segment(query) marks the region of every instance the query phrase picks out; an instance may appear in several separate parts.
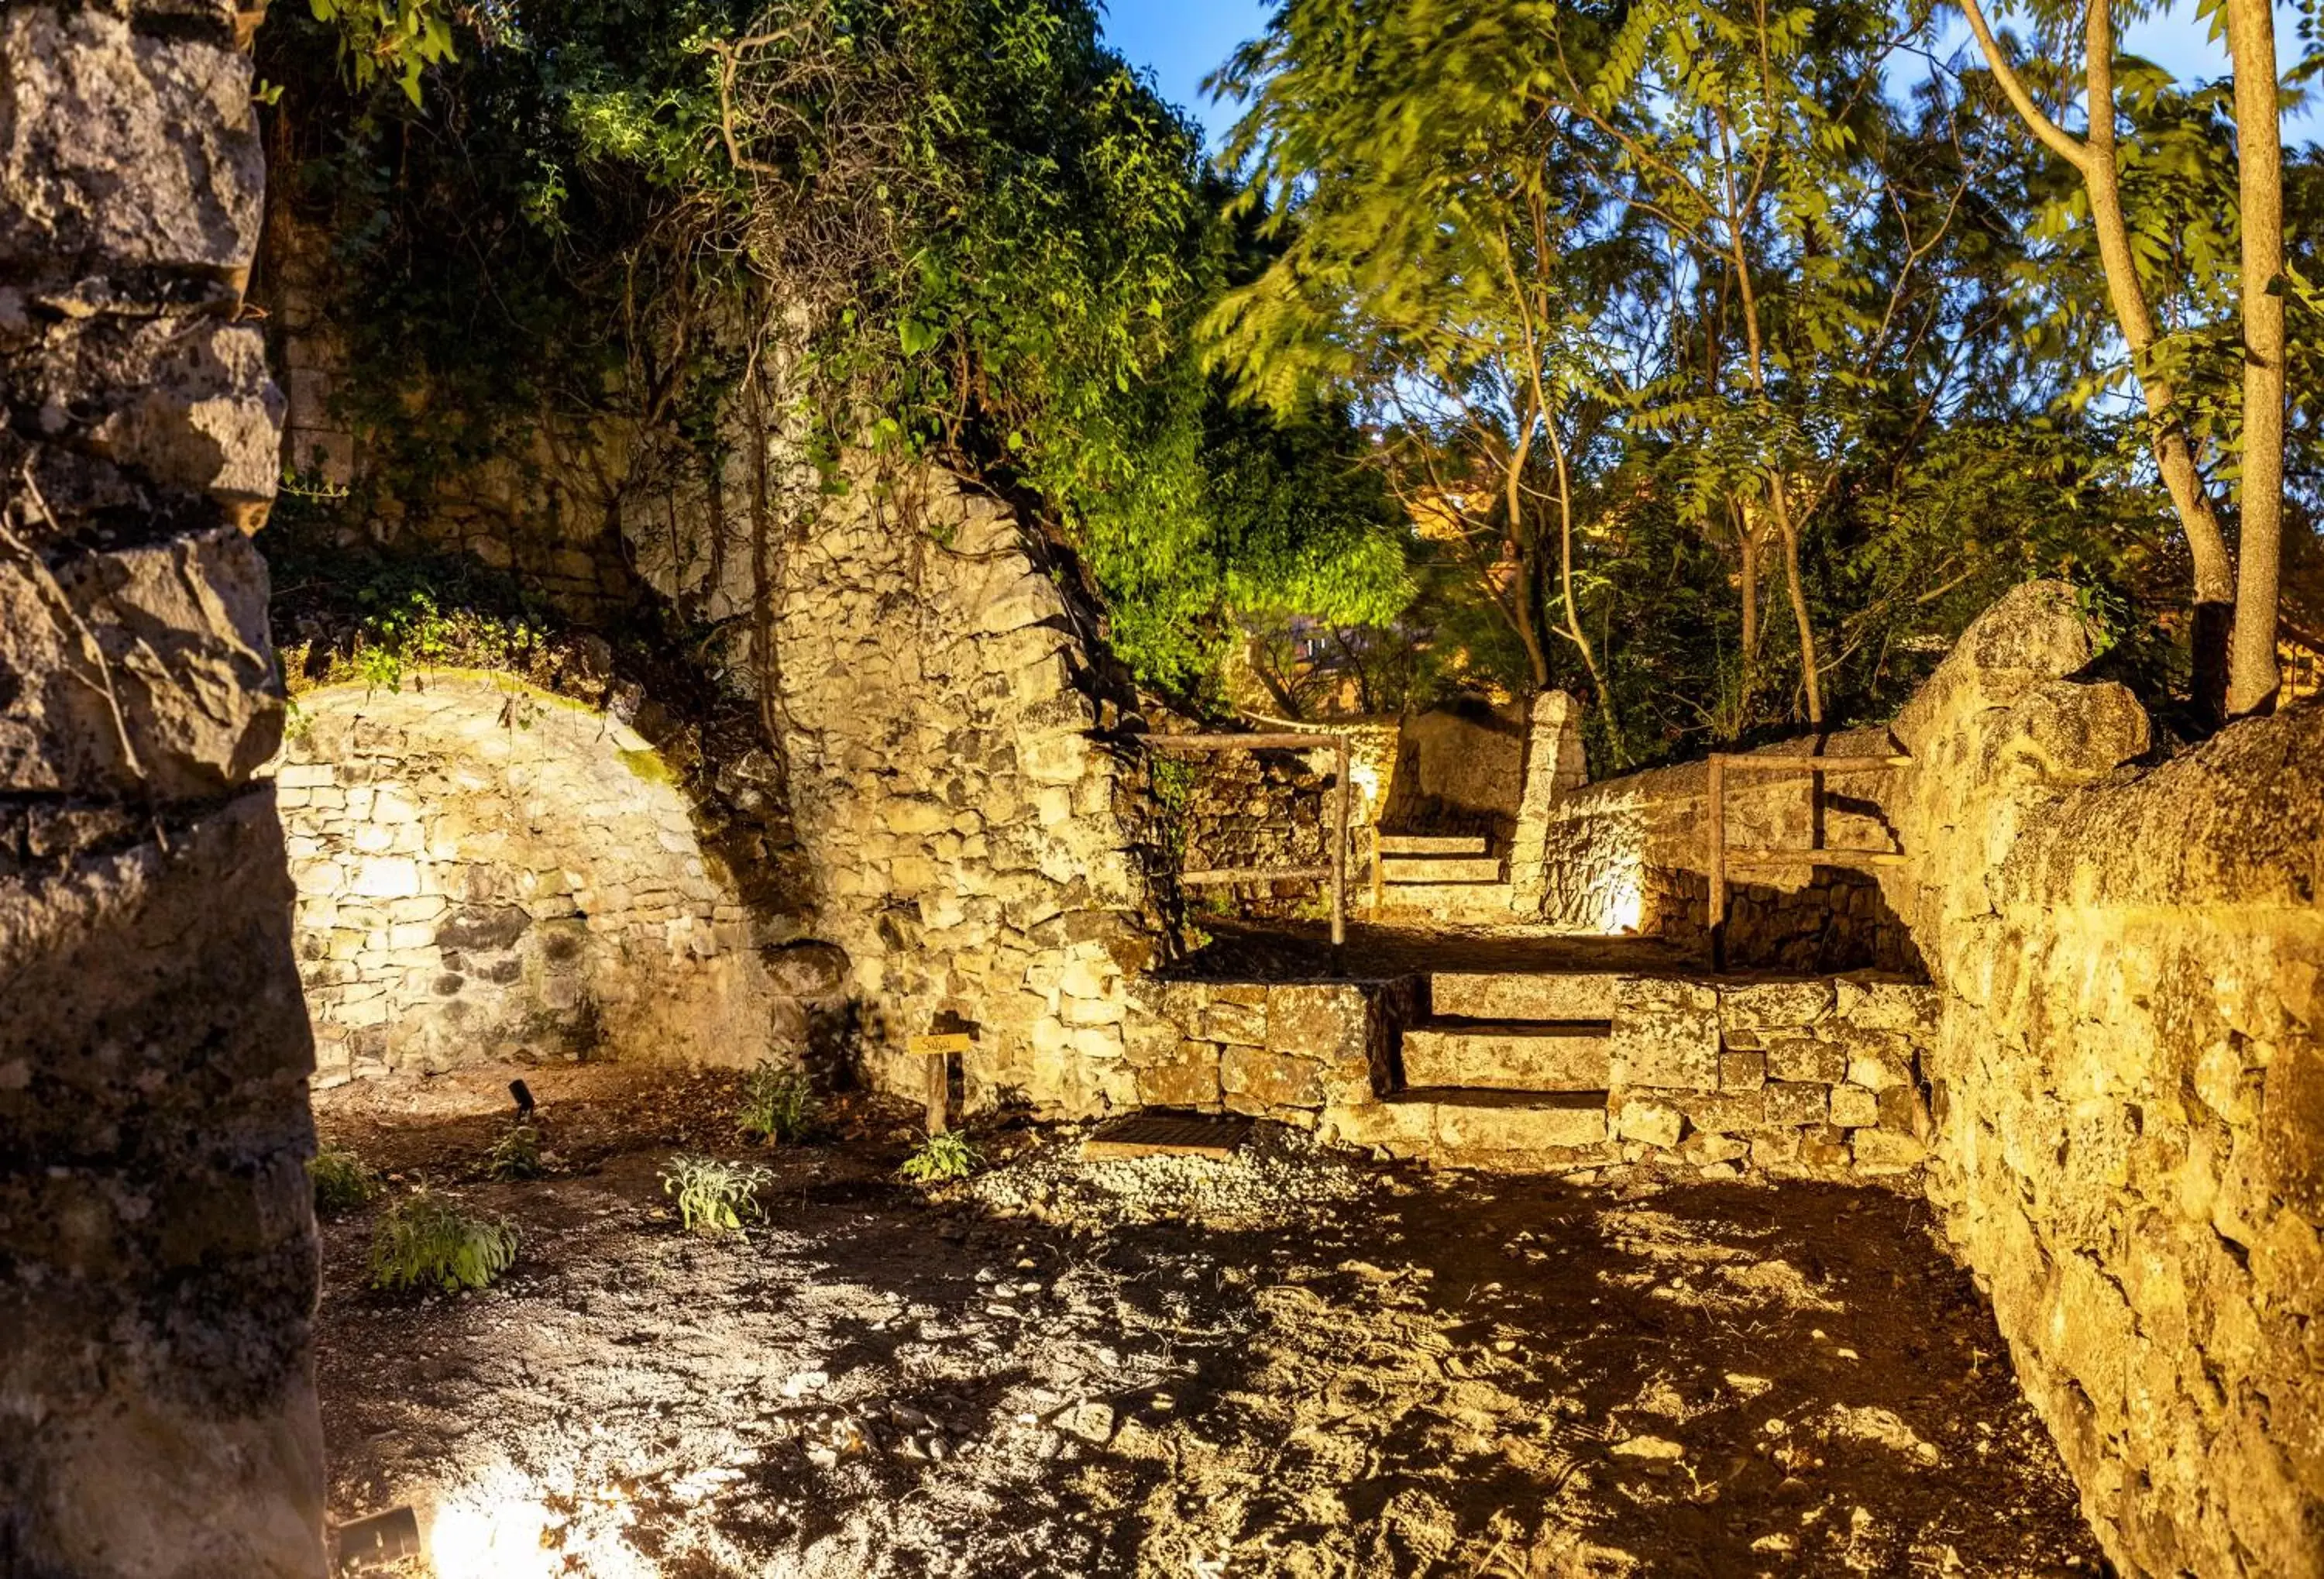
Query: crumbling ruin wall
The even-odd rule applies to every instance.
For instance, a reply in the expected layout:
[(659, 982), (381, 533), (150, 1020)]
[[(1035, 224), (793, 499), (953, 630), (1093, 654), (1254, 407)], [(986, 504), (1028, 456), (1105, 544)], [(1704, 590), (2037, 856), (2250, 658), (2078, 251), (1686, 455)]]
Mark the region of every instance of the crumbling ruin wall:
[(987, 495), (933, 476), (908, 501), (866, 490), (823, 511), (785, 549), (773, 642), (779, 673), (779, 724), (801, 848), (816, 878), (819, 932), (847, 950), (867, 1065), (883, 1085), (917, 1094), (923, 1072), (908, 1052), (910, 1037), (964, 1024), (976, 1039), (964, 1069), (971, 1107), (1019, 1099), (1049, 1113), (1088, 1113), (1139, 1101), (1124, 1046), (1128, 978), (1153, 964), (1164, 940), (1151, 888), (1142, 764), (1125, 739), (1127, 721), (1092, 673), (1093, 654), (1065, 590), (1014, 515)]
[(290, 943), (290, 894), (271, 788), (254, 779), (279, 740), (283, 708), (266, 630), (266, 571), (239, 527), (258, 524), (273, 487), (281, 408), (254, 328), (235, 321), (257, 231), (263, 166), (235, 9), (222, 4), (132, 2), (105, 6), (12, 5), (0, 14), (0, 1570), (26, 1574), (314, 1575), (321, 1572), (322, 1451), (308, 1341), (316, 1282), (305, 1083), (312, 1054)]
[(2097, 651), (2067, 588), (2034, 584), (1982, 617), (1895, 727), (1919, 763), (1899, 826), (1915, 859), (1899, 892), (1946, 999), (1938, 1048), (1930, 1058), (1936, 1120), (1930, 1190), (1957, 1251), (1987, 1285), (2025, 1391), (2051, 1425), (2100, 1537), (2126, 1574), (2310, 1575), (2324, 1574), (2324, 709), (2236, 725), (2198, 750), (2144, 770), (2148, 720), (2122, 687), (2076, 680)]
[(662, 1058), (737, 1067), (802, 1050), (805, 1006), (780, 991), (759, 948), (767, 939), (716, 855), (702, 846), (692, 808), (669, 762), (633, 728), (585, 704), (497, 674), (409, 672), (396, 689), (351, 683), (306, 691), (277, 772), (278, 796), (298, 894), (297, 939), (323, 1083), (535, 1057)]

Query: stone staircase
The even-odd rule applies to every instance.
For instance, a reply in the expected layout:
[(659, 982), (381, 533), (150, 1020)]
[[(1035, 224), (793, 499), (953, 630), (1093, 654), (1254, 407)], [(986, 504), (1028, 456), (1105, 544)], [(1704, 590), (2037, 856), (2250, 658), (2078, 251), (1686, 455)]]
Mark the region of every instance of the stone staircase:
[(1503, 919), (1510, 908), (1504, 855), (1494, 853), (1487, 835), (1379, 834), (1378, 893), (1382, 915), (1423, 915), (1437, 920)]
[(1382, 1141), (1391, 1152), (1416, 1157), (1507, 1153), (1542, 1154), (1598, 1146), (1608, 1139), (1609, 1094), (1615, 1083), (1612, 1028), (1625, 973), (1435, 972), (1427, 978), (1425, 1017), (1403, 1030), (1397, 1087), (1381, 1099), (1396, 1138)]

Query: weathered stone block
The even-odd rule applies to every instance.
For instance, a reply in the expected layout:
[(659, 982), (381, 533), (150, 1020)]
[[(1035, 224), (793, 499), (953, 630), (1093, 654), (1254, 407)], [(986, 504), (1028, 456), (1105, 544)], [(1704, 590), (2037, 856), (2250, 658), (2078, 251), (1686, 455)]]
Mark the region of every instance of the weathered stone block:
[(1625, 983), (1609, 1040), (1616, 1080), (1624, 1085), (1709, 1091), (1718, 1090), (1720, 1079), (1720, 1026), (1716, 995), (1711, 989), (1689, 983), (1636, 979)]
[(1764, 1092), (1766, 1122), (1771, 1125), (1788, 1126), (1825, 1123), (1830, 1114), (1830, 1087), (1821, 1084), (1770, 1081)]
[(1755, 1092), (1764, 1085), (1766, 1078), (1766, 1060), (1764, 1053), (1757, 1051), (1738, 1051), (1730, 1049), (1721, 1054), (1720, 1064), (1720, 1084), (1722, 1091)]
[(1767, 1121), (1763, 1089), (1721, 1093), (1714, 1095), (1689, 1095), (1677, 1098), (1677, 1105), (1697, 1130), (1717, 1133), (1748, 1132), (1762, 1128)]
[(0, 81), (0, 125), (9, 129), (0, 144), (0, 259), (42, 263), (77, 275), (112, 264), (137, 270), (181, 268), (237, 277), (256, 250), (264, 168), (251, 98), (251, 63), (226, 42), (137, 34), (124, 12), (21, 5), (0, 14), (0, 56), (10, 67)]
[(1923, 1043), (1935, 1038), (1941, 1008), (1941, 994), (1938, 988), (1871, 973), (1858, 973), (1837, 978), (1837, 1016), (1849, 1025), (1862, 1030), (1900, 1031)]
[(1818, 1039), (1786, 1038), (1772, 1040), (1766, 1051), (1766, 1070), (1770, 1080), (1833, 1085), (1846, 1078), (1849, 1064), (1848, 1052), (1840, 1046)]
[(1867, 1172), (1904, 1169), (1920, 1165), (1928, 1156), (1923, 1143), (1914, 1136), (1884, 1129), (1858, 1129), (1851, 1135), (1854, 1165)]
[(1836, 1127), (1846, 1129), (1861, 1129), (1876, 1125), (1879, 1121), (1878, 1100), (1876, 1094), (1858, 1086), (1841, 1085), (1830, 1088), (1830, 1122)]
[(1250, 1047), (1229, 1047), (1219, 1062), (1220, 1081), (1231, 1103), (1240, 1110), (1260, 1111), (1286, 1108), (1321, 1108), (1325, 1099), (1322, 1066), (1315, 1060), (1274, 1053)]
[(1217, 998), (1205, 1005), (1201, 1018), (1200, 1035), (1206, 1039), (1253, 1048), (1265, 1047), (1267, 1040), (1267, 1013), (1263, 1004), (1255, 1005)]
[(1823, 979), (1757, 983), (1724, 988), (1719, 995), (1722, 1025), (1729, 1030), (1748, 1031), (1799, 1028), (1813, 1024), (1831, 1011), (1834, 1001), (1833, 984)]
[(1609, 1105), (1614, 1132), (1618, 1138), (1667, 1149), (1677, 1146), (1685, 1122), (1680, 1108), (1669, 1102), (1631, 1093), (1617, 1093)]
[(1847, 1131), (1829, 1125), (1816, 1125), (1803, 1131), (1799, 1151), (1799, 1160), (1803, 1165), (1823, 1169), (1841, 1169), (1851, 1166), (1852, 1157)]
[(1697, 1132), (1687, 1136), (1676, 1151), (1681, 1159), (1697, 1168), (1715, 1166), (1738, 1161), (1748, 1157), (1752, 1149), (1752, 1141), (1736, 1135)]
[(1362, 990), (1348, 984), (1281, 985), (1269, 990), (1267, 1005), (1266, 1044), (1272, 1050), (1299, 1055), (1330, 1062), (1367, 1059), (1370, 1011)]
[[(69, 559), (37, 577), (17, 561), (0, 561), (0, 671), (26, 678), (23, 691), (0, 715), (0, 790), (77, 794), (130, 791), (167, 799), (209, 798), (247, 782), (280, 744), (282, 708), (267, 634), (265, 568), (240, 533), (226, 527), (204, 534)], [(89, 654), (83, 632), (93, 633), (102, 657)]]
[(1214, 1108), (1222, 1103), (1220, 1067), (1216, 1049), (1192, 1042), (1182, 1045), (1181, 1057), (1176, 1061), (1139, 1068), (1135, 1076), (1139, 1101), (1151, 1106)]

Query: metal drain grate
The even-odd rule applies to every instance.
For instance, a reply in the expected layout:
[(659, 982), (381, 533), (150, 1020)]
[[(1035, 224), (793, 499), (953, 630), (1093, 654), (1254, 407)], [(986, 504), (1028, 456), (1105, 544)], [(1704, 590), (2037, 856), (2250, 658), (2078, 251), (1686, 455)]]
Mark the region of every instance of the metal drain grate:
[(1238, 1115), (1216, 1115), (1161, 1112), (1140, 1112), (1107, 1121), (1092, 1132), (1084, 1144), (1084, 1157), (1089, 1159), (1112, 1159), (1161, 1155), (1226, 1158), (1246, 1140), (1252, 1128), (1252, 1119)]

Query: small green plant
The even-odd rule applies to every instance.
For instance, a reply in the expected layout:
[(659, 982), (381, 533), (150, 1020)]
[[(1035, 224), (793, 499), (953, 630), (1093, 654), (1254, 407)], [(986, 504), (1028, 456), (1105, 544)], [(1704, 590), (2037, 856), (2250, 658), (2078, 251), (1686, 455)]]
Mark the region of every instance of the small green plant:
[(902, 1164), (899, 1171), (905, 1179), (918, 1183), (945, 1182), (967, 1178), (981, 1164), (982, 1159), (964, 1133), (954, 1130), (932, 1136)]
[(366, 1203), (378, 1193), (379, 1184), (371, 1168), (353, 1151), (324, 1146), (307, 1163), (318, 1213), (334, 1214), (352, 1210)]
[(668, 1169), (659, 1175), (666, 1194), (676, 1197), (686, 1230), (713, 1234), (741, 1230), (746, 1219), (764, 1219), (764, 1209), (757, 1198), (757, 1191), (773, 1179), (770, 1170), (756, 1165), (730, 1163), (700, 1155), (681, 1155), (672, 1159)]
[(451, 1203), (423, 1188), (398, 1202), (383, 1218), (370, 1251), (372, 1286), (391, 1292), (433, 1287), (448, 1292), (485, 1288), (509, 1269), (517, 1252), (518, 1236), (507, 1222), (466, 1216)]
[(804, 1139), (813, 1127), (817, 1105), (809, 1082), (802, 1071), (780, 1067), (763, 1058), (744, 1076), (742, 1102), (737, 1113), (738, 1126), (746, 1136), (790, 1143)]
[(511, 1181), (538, 1178), (546, 1171), (539, 1131), (531, 1124), (519, 1124), (510, 1129), (493, 1147), (487, 1159), (487, 1173), (495, 1180)]

